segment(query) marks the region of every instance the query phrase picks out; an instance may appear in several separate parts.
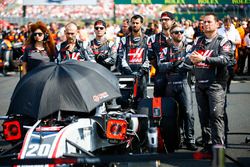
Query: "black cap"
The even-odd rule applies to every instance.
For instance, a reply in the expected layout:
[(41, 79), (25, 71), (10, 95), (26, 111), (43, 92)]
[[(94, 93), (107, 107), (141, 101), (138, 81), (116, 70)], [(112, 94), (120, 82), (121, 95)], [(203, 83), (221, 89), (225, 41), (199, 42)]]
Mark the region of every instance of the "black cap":
[(172, 20), (175, 19), (174, 16), (175, 15), (170, 12), (166, 11), (161, 14), (161, 18), (168, 17)]
[(97, 20), (94, 24), (94, 26), (101, 25), (105, 27), (106, 29), (106, 23), (102, 20)]

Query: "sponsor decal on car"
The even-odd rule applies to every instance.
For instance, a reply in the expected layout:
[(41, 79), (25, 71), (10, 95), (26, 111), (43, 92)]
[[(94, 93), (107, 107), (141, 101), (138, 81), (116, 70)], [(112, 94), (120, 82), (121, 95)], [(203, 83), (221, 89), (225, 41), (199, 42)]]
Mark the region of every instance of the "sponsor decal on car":
[(93, 96), (93, 100), (96, 102), (98, 102), (102, 100), (103, 99), (107, 98), (109, 96), (107, 92), (103, 92), (99, 94)]

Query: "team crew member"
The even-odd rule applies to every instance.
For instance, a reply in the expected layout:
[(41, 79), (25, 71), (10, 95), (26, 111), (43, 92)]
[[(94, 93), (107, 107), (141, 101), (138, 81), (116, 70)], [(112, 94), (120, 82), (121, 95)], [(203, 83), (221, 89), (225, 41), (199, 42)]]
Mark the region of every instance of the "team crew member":
[(83, 41), (77, 39), (78, 29), (76, 24), (72, 22), (69, 22), (65, 27), (65, 29), (66, 41), (65, 41), (60, 44), (59, 44), (56, 46), (58, 54), (57, 53), (58, 57), (57, 58), (58, 62), (65, 61), (71, 59), (77, 60), (80, 61), (91, 61), (95, 62), (93, 54), (90, 48), (88, 45), (83, 43)]
[[(131, 28), (129, 24), (129, 19), (124, 19), (122, 22), (121, 29), (117, 34), (116, 41), (116, 45), (118, 49), (121, 39), (122, 38), (127, 36), (127, 35), (131, 33)], [(117, 71), (119, 71), (121, 63), (120, 61), (122, 60), (118, 58), (117, 57), (115, 66)]]
[(129, 19), (125, 19), (122, 21), (121, 30), (117, 33), (117, 37), (119, 37), (119, 38), (127, 36), (130, 32)]
[(30, 30), (31, 34), (28, 38), (25, 45), (25, 49), (23, 57), (23, 63), (22, 65), (23, 69), (22, 74), (25, 75), (25, 74), (41, 64), (42, 63), (50, 62), (51, 61), (53, 62), (55, 58), (56, 53), (55, 46), (53, 39), (49, 31), (44, 23), (40, 21), (39, 21), (34, 24), (32, 24)]
[(227, 66), (230, 59), (229, 57), (231, 50), (231, 42), (221, 36), (217, 34), (218, 24), (218, 19), (214, 13), (209, 13), (205, 15), (203, 20), (204, 36), (199, 37), (194, 43), (193, 48), (194, 51), (190, 54), (189, 58), (194, 65), (194, 72), (196, 80), (195, 90), (197, 102), (202, 134), (202, 139), (205, 146), (202, 151), (207, 152), (211, 152), (211, 144), (215, 145), (216, 144), (224, 145), (224, 115), (225, 93), (225, 89), (228, 75), (227, 72)]
[(96, 36), (97, 37), (90, 42), (90, 46), (95, 57), (96, 62), (102, 65), (108, 69), (111, 70), (114, 70), (110, 68), (115, 65), (117, 54), (117, 48), (114, 42), (110, 40), (107, 40), (107, 38), (105, 38), (106, 28), (106, 23), (102, 20), (97, 20), (94, 24), (94, 31)]
[(162, 55), (162, 49), (170, 45), (170, 41), (169, 39), (171, 38), (169, 30), (170, 30), (170, 28), (174, 22), (174, 15), (171, 13), (166, 11), (161, 14), (161, 19), (160, 19), (162, 26), (162, 32), (159, 33), (151, 36), (150, 39), (149, 45), (151, 45), (151, 47), (149, 47), (148, 56), (149, 60), (156, 70), (156, 72), (154, 80), (154, 95), (155, 97), (164, 96), (166, 82), (166, 78), (164, 73), (160, 73), (157, 66), (157, 62), (162, 60), (164, 58), (160, 55)]
[[(14, 24), (10, 24), (8, 29), (9, 30), (5, 32), (7, 33), (2, 34), (2, 38), (3, 40), (0, 44), (2, 46), (0, 46), (3, 53), (4, 66), (7, 67), (11, 66), (11, 65), (13, 61), (13, 56), (19, 57), (21, 55), (19, 54), (18, 56), (17, 53), (15, 51), (14, 47), (16, 43), (20, 42), (19, 39), (19, 35), (15, 28), (15, 26)], [(22, 55), (22, 53), (20, 54)]]
[(168, 80), (165, 84), (166, 88), (166, 97), (172, 97), (178, 102), (179, 106), (179, 124), (181, 132), (181, 136), (182, 140), (181, 147), (185, 142), (186, 148), (193, 151), (197, 150), (197, 148), (194, 143), (195, 143), (194, 134), (194, 116), (192, 108), (191, 90), (187, 80), (188, 71), (192, 70), (192, 66), (188, 65), (183, 62), (185, 60), (186, 46), (183, 41), (184, 37), (184, 30), (180, 24), (174, 24), (170, 29), (171, 43), (173, 44), (163, 49), (163, 54), (162, 58), (158, 62), (158, 69), (160, 73), (164, 73)]
[(123, 37), (119, 46), (118, 53), (121, 60), (121, 73), (127, 75), (135, 74), (135, 75), (139, 76), (138, 87), (138, 93), (137, 98), (146, 98), (147, 94), (147, 88), (146, 77), (148, 73), (149, 65), (148, 56), (147, 58), (148, 48), (148, 36), (144, 35), (142, 31), (143, 17), (139, 15), (134, 15), (131, 19), (131, 24), (132, 32), (127, 37)]

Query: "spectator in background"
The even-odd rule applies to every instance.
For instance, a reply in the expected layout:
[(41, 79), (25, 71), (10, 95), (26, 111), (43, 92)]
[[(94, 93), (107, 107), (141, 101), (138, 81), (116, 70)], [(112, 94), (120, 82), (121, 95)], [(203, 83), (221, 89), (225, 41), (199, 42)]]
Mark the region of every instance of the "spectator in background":
[(4, 28), (2, 24), (0, 24), (0, 43), (3, 41), (5, 34)]
[(58, 37), (58, 44), (62, 42), (66, 41), (67, 37), (66, 39), (65, 30), (65, 26), (64, 25), (60, 25), (62, 26), (60, 27), (57, 35)]
[(31, 25), (34, 23), (31, 22), (29, 22), (25, 25), (27, 30), (25, 34), (25, 39), (28, 39), (29, 35), (30, 37), (31, 31)]
[(115, 36), (116, 38), (115, 26), (117, 25), (113, 25), (109, 23), (106, 24), (105, 37), (109, 40), (114, 40)]
[[(234, 66), (236, 63), (235, 55), (236, 51), (236, 45), (240, 44), (241, 42), (240, 36), (238, 31), (236, 30), (231, 18), (228, 16), (226, 16), (223, 20), (223, 25), (218, 30), (218, 34), (231, 41), (232, 47), (231, 49), (232, 51), (230, 55), (230, 57), (229, 62), (227, 67), (229, 76), (227, 80), (226, 91), (228, 93), (230, 93), (230, 87), (232, 78), (233, 80), (234, 74)], [(225, 111), (224, 115), (225, 131), (225, 144), (227, 144), (227, 133), (229, 130), (228, 122), (228, 118), (226, 110), (227, 106), (227, 95), (225, 98)]]
[(203, 35), (204, 34), (203, 31), (203, 20), (204, 16), (201, 16), (197, 27), (194, 28), (195, 34), (194, 35), (194, 39), (198, 37)]
[(224, 21), (220, 20), (219, 20), (218, 24), (219, 22), (219, 27), (217, 28), (221, 28), (223, 26), (223, 22)]
[(237, 62), (238, 66), (238, 70), (237, 71), (238, 75), (243, 75), (244, 67), (245, 67), (246, 55), (246, 44), (244, 43), (244, 39), (246, 34), (247, 22), (245, 21), (241, 21), (241, 23), (239, 27), (237, 29), (239, 32), (241, 40), (241, 42), (238, 46), (238, 60)]
[(160, 33), (161, 31), (161, 26), (159, 20), (153, 20), (154, 28), (154, 34)]
[(25, 75), (25, 74), (38, 66), (43, 63), (52, 62), (54, 61), (56, 54), (55, 46), (54, 41), (49, 30), (47, 28), (46, 24), (40, 21), (38, 21), (30, 26), (30, 34), (25, 44), (25, 49), (23, 57), (23, 65), (22, 63), (23, 69), (22, 74)]
[(25, 36), (26, 32), (27, 34), (27, 30), (25, 25), (21, 25), (23, 26), (20, 26), (20, 31), (18, 35), (19, 35), (19, 41), (23, 43), (24, 43), (26, 39)]
[(126, 36), (131, 32), (129, 24), (129, 19), (124, 19), (122, 22), (121, 29), (117, 34), (117, 36), (121, 38), (121, 37), (125, 37)]
[(187, 44), (191, 44), (193, 43), (193, 39), (195, 32), (192, 26), (192, 24), (191, 20), (185, 20), (184, 23), (184, 40)]
[(153, 23), (154, 22), (149, 22), (145, 32), (146, 35), (150, 36), (154, 34), (155, 34), (154, 31), (155, 27)]
[(227, 86), (227, 90), (226, 88), (227, 93), (230, 93), (230, 87), (232, 78), (233, 80), (234, 75), (234, 71), (235, 59), (235, 55), (236, 45), (237, 45), (241, 44), (241, 40), (239, 32), (236, 30), (234, 26), (230, 17), (228, 16), (224, 18), (222, 27), (219, 29), (218, 30), (218, 34), (231, 41), (232, 45), (232, 49), (233, 53), (231, 60), (228, 65), (229, 79), (228, 77)]
[(238, 16), (237, 18), (236, 16), (232, 18), (234, 26), (236, 27), (234, 28), (238, 28), (240, 25), (240, 19), (239, 21)]
[(58, 26), (56, 22), (51, 22), (49, 25), (51, 34), (55, 42), (58, 43), (59, 39), (58, 41)]
[(6, 39), (8, 39), (12, 44), (17, 42), (18, 40), (18, 33), (16, 29), (15, 30), (15, 25), (14, 24), (10, 24), (6, 33)]
[(246, 45), (246, 52), (247, 60), (246, 67), (247, 65), (247, 70), (246, 70), (248, 75), (250, 75), (250, 71), (249, 67), (250, 63), (250, 32), (248, 32), (245, 36), (244, 41)]
[(85, 41), (87, 41), (89, 37), (88, 34), (88, 33), (85, 26), (82, 26), (79, 31), (79, 36), (80, 40)]
[(126, 36), (131, 32), (131, 28), (129, 24), (129, 19), (124, 19), (122, 22), (122, 24), (120, 30), (117, 34), (117, 37), (115, 43), (116, 41), (116, 44), (117, 48), (118, 48), (120, 41), (121, 38)]
[[(129, 24), (129, 18), (128, 20), (127, 18), (123, 20), (121, 26), (120, 30), (117, 34), (116, 41), (115, 39), (116, 47), (118, 48), (121, 38), (125, 37), (131, 33), (131, 28)], [(116, 69), (118, 72), (120, 68), (121, 70), (120, 64), (121, 66), (121, 59), (117, 58), (116, 60), (115, 67), (116, 65)]]

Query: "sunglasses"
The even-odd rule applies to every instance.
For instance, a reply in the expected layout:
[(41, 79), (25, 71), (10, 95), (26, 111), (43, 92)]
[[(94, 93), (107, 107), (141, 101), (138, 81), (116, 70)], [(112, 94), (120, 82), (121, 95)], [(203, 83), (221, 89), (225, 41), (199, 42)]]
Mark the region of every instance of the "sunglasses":
[(98, 29), (102, 30), (105, 28), (103, 27), (95, 27), (95, 30), (100, 30)]
[(181, 33), (179, 34), (183, 34), (185, 32), (182, 30), (180, 31), (172, 31), (172, 33), (177, 35), (177, 34)]
[(33, 33), (35, 37), (36, 36), (38, 35), (40, 37), (44, 34), (42, 33)]

